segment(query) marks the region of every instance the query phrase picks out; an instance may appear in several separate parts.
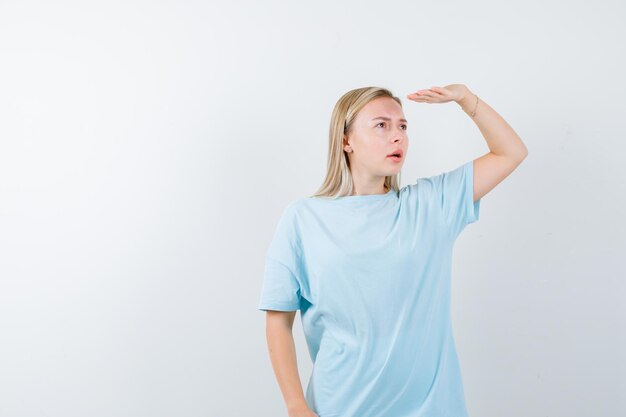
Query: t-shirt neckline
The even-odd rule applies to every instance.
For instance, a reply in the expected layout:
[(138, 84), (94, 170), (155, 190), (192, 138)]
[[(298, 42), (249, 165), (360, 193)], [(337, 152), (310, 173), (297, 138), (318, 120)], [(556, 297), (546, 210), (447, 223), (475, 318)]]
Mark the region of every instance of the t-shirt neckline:
[(343, 201), (354, 201), (371, 200), (375, 200), (387, 198), (395, 194), (397, 192), (391, 187), (390, 190), (383, 194), (356, 195), (352, 195), (340, 196), (336, 197), (336, 200)]

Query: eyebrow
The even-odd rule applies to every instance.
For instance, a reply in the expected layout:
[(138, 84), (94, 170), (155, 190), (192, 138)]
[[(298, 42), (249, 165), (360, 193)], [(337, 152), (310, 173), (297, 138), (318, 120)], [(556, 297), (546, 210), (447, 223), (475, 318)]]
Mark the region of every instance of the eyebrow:
[[(387, 117), (379, 116), (380, 117), (376, 117), (370, 120), (375, 120), (380, 119), (388, 121), (391, 121), (391, 119)], [(407, 120), (402, 118), (398, 120), (407, 123), (409, 122)]]

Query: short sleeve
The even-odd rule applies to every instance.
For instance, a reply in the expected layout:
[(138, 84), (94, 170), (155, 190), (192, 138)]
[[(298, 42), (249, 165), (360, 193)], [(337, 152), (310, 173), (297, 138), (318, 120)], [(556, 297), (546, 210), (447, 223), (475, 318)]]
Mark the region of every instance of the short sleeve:
[(301, 248), (297, 225), (297, 219), (293, 202), (283, 211), (276, 228), (271, 242), (266, 253), (261, 294), (257, 310), (266, 310), (293, 311), (300, 309), (302, 281), (301, 254)]
[(473, 191), (474, 161), (471, 160), (452, 170), (430, 178), (433, 184), (436, 198), (443, 215), (445, 222), (449, 228), (453, 236), (457, 237), (467, 225), (479, 220), (480, 200), (473, 202)]

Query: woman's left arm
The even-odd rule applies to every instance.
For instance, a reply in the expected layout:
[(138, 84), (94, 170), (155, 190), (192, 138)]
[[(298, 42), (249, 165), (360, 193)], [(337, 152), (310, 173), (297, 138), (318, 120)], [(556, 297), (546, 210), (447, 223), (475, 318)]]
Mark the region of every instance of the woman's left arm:
[(484, 137), (491, 152), (499, 156), (508, 157), (512, 159), (522, 160), (527, 156), (528, 151), (525, 145), (513, 129), (494, 109), (463, 85), (463, 93), (456, 101), (465, 112), (470, 116), (474, 113), (473, 119)]
[(472, 118), (482, 134), (489, 148), (490, 152), (474, 160), (474, 201), (481, 198), (512, 173), (528, 154), (527, 148), (515, 131), (494, 109), (464, 86), (464, 92), (460, 99), (455, 100), (468, 115), (475, 114)]
[(489, 148), (490, 152), (474, 160), (474, 201), (480, 199), (513, 172), (516, 168), (528, 155), (528, 151), (525, 145), (513, 129), (495, 110), (469, 90), (464, 84), (452, 84), (444, 87), (433, 87), (410, 94), (406, 97), (416, 102), (435, 103), (443, 103), (451, 101), (455, 101), (467, 114), (471, 116), (481, 132)]

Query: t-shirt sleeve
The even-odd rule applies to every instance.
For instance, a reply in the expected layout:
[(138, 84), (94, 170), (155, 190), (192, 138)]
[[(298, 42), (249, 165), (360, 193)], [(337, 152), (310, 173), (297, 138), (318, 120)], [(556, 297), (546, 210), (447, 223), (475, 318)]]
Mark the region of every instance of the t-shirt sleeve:
[(432, 182), (435, 195), (445, 221), (453, 236), (457, 237), (467, 225), (479, 220), (480, 200), (473, 202), (473, 191), (474, 161), (470, 160), (457, 168), (429, 178)]
[(298, 235), (297, 220), (295, 209), (293, 202), (284, 210), (279, 220), (271, 242), (266, 252), (261, 294), (257, 310), (264, 310), (293, 311), (300, 309), (302, 281), (303, 274), (300, 260), (302, 255), (300, 240)]

